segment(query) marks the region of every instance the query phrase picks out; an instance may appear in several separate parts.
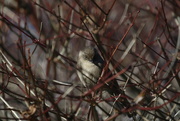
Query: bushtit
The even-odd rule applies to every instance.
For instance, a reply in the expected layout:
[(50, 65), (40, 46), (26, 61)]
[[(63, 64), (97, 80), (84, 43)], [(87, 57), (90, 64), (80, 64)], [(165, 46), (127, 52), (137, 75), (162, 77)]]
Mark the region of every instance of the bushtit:
[[(90, 89), (96, 84), (97, 84), (99, 78), (101, 74), (101, 72), (103, 68), (104, 62), (100, 55), (98, 53), (96, 49), (94, 48), (89, 47), (79, 52), (77, 63), (78, 72), (77, 72), (80, 79), (80, 80), (84, 86), (85, 87), (89, 89)], [(104, 83), (104, 86), (101, 88), (106, 91), (112, 96), (117, 96), (120, 94), (124, 95), (123, 94), (125, 93), (119, 88), (117, 81), (114, 79), (107, 84), (108, 83)], [(126, 108), (130, 107), (130, 104), (126, 98), (122, 97), (120, 97), (117, 102), (116, 104), (115, 102), (115, 108), (119, 110), (123, 110), (121, 109)], [(112, 74), (109, 75), (112, 76)]]
[(80, 71), (77, 72), (80, 79), (80, 80), (85, 87), (89, 89), (91, 88), (97, 83), (98, 79), (100, 76), (102, 70), (102, 66), (104, 62), (103, 61), (99, 54), (98, 53), (96, 49), (92, 48), (88, 47), (90, 48), (83, 49), (85, 50), (79, 52), (78, 60), (77, 63), (77, 67)]

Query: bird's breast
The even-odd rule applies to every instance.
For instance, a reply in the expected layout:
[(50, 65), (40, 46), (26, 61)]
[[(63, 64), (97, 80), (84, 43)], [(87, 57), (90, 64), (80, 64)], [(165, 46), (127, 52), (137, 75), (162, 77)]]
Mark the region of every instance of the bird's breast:
[(90, 88), (96, 84), (98, 80), (98, 78), (99, 78), (101, 73), (101, 69), (93, 63), (91, 61), (83, 60), (83, 64), (82, 62), (81, 65), (82, 73), (84, 74), (83, 79), (84, 83), (85, 81), (86, 86)]
[(87, 73), (87, 77), (89, 75), (96, 77), (94, 78), (99, 78), (101, 71), (101, 69), (97, 66), (91, 62), (89, 61), (84, 61), (83, 65), (82, 63), (82, 68), (85, 73)]

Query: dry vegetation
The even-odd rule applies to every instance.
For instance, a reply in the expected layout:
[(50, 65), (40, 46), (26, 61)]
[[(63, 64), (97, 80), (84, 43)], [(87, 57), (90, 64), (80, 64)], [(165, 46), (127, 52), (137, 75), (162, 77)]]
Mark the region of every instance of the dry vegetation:
[[(180, 120), (180, 49), (180, 4), (179, 0), (0, 0), (0, 119), (4, 121), (22, 120), (41, 121), (100, 121), (104, 120), (129, 121), (175, 121)], [(87, 95), (94, 90), (84, 91), (76, 72), (76, 63), (78, 52), (87, 46), (95, 46), (103, 58), (114, 75), (109, 78), (104, 78), (104, 81), (110, 81), (116, 77), (119, 84), (119, 88), (125, 92), (117, 97), (112, 96), (103, 98), (103, 92), (90, 99)], [(121, 99), (122, 97), (126, 98), (130, 102), (131, 106), (118, 111), (113, 109), (113, 103), (111, 98)], [(93, 89), (100, 88), (98, 84)], [(125, 116), (129, 112), (132, 116)]]

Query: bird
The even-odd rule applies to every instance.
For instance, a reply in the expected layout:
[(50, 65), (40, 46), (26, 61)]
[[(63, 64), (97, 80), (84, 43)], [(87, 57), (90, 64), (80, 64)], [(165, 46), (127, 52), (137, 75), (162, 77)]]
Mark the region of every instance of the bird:
[[(78, 57), (77, 62), (77, 66), (78, 70), (77, 73), (81, 82), (82, 82), (83, 86), (89, 89), (93, 88), (97, 83), (98, 85), (98, 81), (101, 75), (102, 70), (105, 65), (105, 62), (101, 57), (97, 50), (93, 47), (86, 47), (85, 49), (80, 51)], [(117, 80), (114, 79), (109, 82), (104, 84), (102, 88), (102, 90), (103, 90), (107, 91), (110, 95), (116, 97), (114, 96), (122, 95), (120, 94), (124, 95), (124, 91), (120, 89), (118, 84)], [(130, 107), (130, 103), (128, 101), (125, 97), (120, 97), (119, 101), (116, 102), (114, 106), (116, 109), (121, 111), (121, 110), (125, 108), (129, 108)], [(111, 74), (108, 76), (110, 77), (113, 75)], [(129, 114), (128, 112), (128, 116), (132, 116)], [(110, 70), (109, 71), (110, 73)], [(114, 100), (115, 102), (115, 99)]]
[(98, 78), (100, 77), (103, 66), (104, 61), (103, 60), (98, 53), (96, 49), (91, 47), (88, 47), (82, 51), (80, 51), (78, 56), (77, 67), (80, 71), (77, 72), (78, 76), (79, 76), (80, 80), (84, 86), (85, 87), (89, 89), (93, 87), (96, 83), (97, 85)]

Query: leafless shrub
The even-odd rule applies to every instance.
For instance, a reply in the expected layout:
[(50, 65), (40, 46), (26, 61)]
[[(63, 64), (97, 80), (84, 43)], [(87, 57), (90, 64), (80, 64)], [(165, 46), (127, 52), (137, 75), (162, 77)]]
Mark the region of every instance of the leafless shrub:
[[(179, 91), (180, 83), (180, 49), (180, 2), (177, 0), (141, 0), (137, 1), (129, 0), (49, 0), (16, 0), (12, 1), (8, 0), (1, 0), (0, 3), (0, 97), (0, 120), (20, 120), (65, 121), (73, 120), (78, 121), (91, 120), (95, 121), (106, 120), (133, 120), (137, 121), (144, 120), (152, 120), (159, 121), (163, 120), (176, 121), (180, 119), (179, 109), (180, 107), (180, 89)], [(85, 91), (77, 75), (76, 61), (79, 50), (88, 46), (96, 47), (106, 63), (103, 71), (110, 69), (113, 76), (109, 77), (106, 74), (101, 77), (105, 82), (112, 81), (115, 77), (119, 84), (119, 88), (125, 92), (118, 97), (109, 96), (103, 99), (104, 92), (101, 92), (91, 99), (88, 95), (104, 85), (98, 84), (91, 90)], [(119, 111), (114, 109), (112, 98), (121, 99), (122, 97), (126, 98), (130, 103), (131, 106)], [(125, 116), (130, 112), (132, 116)]]

